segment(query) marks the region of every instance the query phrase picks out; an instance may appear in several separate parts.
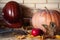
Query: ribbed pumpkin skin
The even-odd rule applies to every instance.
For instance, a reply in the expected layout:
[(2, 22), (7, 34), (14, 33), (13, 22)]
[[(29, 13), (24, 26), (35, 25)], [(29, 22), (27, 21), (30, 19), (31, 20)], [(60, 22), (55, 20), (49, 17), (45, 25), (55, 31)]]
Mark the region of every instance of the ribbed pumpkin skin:
[(34, 28), (39, 28), (45, 32), (46, 32), (46, 29), (41, 25), (44, 24), (49, 25), (51, 23), (49, 22), (53, 22), (58, 26), (56, 27), (58, 31), (59, 29), (60, 31), (60, 26), (59, 28), (60, 24), (60, 13), (58, 11), (54, 10), (49, 10), (49, 12), (45, 10), (40, 10), (34, 14), (32, 18), (32, 24)]

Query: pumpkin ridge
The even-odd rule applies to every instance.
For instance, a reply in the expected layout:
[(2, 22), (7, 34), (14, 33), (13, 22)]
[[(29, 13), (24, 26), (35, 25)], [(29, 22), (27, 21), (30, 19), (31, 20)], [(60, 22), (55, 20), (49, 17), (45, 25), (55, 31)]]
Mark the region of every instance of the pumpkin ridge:
[(46, 24), (48, 24), (48, 20), (49, 22), (48, 17), (51, 21), (52, 23), (52, 19), (51, 15), (52, 15), (50, 11), (51, 10), (46, 9)]
[(55, 21), (54, 17), (55, 19), (54, 14), (51, 10), (50, 15), (51, 13), (51, 19), (52, 21), (50, 22), (55, 22)]
[[(41, 21), (40, 20), (44, 21), (45, 20), (45, 15), (47, 14), (45, 12), (42, 12), (40, 13), (40, 12), (38, 14), (40, 17), (37, 17), (38, 19), (37, 19), (38, 21), (37, 22), (39, 23), (39, 25), (41, 25)], [(43, 29), (45, 29), (44, 26)], [(42, 30), (42, 27), (41, 30)], [(42, 17), (40, 18), (40, 17)], [(45, 31), (43, 30), (43, 31)], [(39, 14), (40, 14), (40, 15)], [(40, 22), (39, 22), (40, 21)]]
[(55, 19), (54, 19), (57, 26), (58, 26), (58, 19), (56, 13), (53, 13), (53, 15)]
[(60, 24), (60, 20), (59, 17), (60, 19), (60, 14), (59, 13), (57, 14), (56, 12), (58, 23), (57, 28), (59, 28)]

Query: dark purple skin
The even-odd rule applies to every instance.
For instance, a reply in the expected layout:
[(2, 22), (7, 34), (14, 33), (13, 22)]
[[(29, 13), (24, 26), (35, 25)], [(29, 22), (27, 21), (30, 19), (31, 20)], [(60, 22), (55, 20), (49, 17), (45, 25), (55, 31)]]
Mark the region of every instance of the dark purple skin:
[[(7, 24), (7, 25), (10, 25), (10, 27), (13, 27), (14, 26), (14, 27), (17, 27), (18, 26), (17, 24), (19, 24), (20, 26), (22, 25), (22, 9), (17, 2), (11, 1), (6, 4), (5, 7), (4, 7), (2, 12), (3, 12), (3, 17)], [(16, 24), (16, 25), (13, 25), (13, 24)], [(16, 23), (18, 23), (16, 24)], [(11, 25), (10, 24), (11, 24)]]
[(4, 15), (3, 16), (5, 20), (11, 23), (17, 22), (18, 21), (22, 19), (22, 10), (19, 5), (19, 4), (13, 1), (11, 1), (7, 3), (3, 9), (3, 13)]

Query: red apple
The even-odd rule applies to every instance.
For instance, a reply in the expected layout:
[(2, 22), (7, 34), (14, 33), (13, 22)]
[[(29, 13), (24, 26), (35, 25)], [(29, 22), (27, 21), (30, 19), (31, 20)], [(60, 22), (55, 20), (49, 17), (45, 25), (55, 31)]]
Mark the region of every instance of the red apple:
[(43, 31), (39, 29), (35, 28), (33, 28), (32, 31), (32, 35), (35, 36), (42, 35), (43, 33)]

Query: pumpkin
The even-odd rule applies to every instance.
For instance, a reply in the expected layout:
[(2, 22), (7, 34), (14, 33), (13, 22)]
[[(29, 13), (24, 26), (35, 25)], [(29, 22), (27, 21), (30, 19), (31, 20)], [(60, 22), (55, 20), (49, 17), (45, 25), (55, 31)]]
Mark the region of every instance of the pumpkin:
[(14, 1), (11, 1), (7, 3), (4, 7), (2, 11), (3, 13), (2, 12), (3, 16), (3, 17), (7, 27), (16, 28), (18, 28), (22, 26), (22, 9), (18, 3)]
[(44, 31), (42, 32), (46, 32), (47, 31), (45, 27), (44, 28), (43, 24), (47, 25), (51, 25), (50, 24), (52, 21), (56, 26), (56, 30), (59, 30), (60, 32), (60, 13), (58, 11), (54, 10), (51, 10), (46, 9), (42, 10), (38, 10), (37, 12), (35, 12), (32, 18), (32, 24), (34, 28), (38, 28), (42, 30)]

